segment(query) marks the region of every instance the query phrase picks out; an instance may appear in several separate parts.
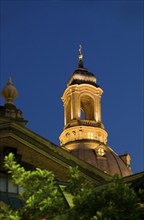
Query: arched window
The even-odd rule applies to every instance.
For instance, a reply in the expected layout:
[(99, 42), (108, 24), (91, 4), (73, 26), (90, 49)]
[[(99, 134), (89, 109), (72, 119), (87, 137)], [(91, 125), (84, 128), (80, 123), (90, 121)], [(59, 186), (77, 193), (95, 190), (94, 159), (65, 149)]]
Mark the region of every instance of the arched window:
[(81, 98), (80, 102), (81, 104), (81, 110), (82, 108), (81, 113), (81, 120), (94, 120), (94, 103), (93, 99), (89, 96), (87, 95), (83, 95)]

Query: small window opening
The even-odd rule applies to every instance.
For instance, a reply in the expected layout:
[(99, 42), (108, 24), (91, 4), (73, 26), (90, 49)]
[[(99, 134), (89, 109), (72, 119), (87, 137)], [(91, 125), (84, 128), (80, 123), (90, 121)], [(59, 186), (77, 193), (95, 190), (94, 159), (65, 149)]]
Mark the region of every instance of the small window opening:
[(81, 120), (85, 120), (85, 114), (82, 108), (81, 110)]

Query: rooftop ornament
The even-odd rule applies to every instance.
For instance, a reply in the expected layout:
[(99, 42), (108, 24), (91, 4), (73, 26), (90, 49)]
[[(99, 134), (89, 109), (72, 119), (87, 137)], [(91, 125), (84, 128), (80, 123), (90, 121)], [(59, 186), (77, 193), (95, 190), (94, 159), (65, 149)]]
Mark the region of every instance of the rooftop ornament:
[(15, 88), (12, 82), (12, 80), (10, 76), (6, 85), (3, 89), (1, 93), (2, 96), (5, 101), (5, 104), (9, 104), (14, 105), (14, 101), (15, 99), (18, 95), (17, 89)]
[(78, 68), (84, 68), (83, 65), (83, 58), (82, 49), (82, 45), (80, 43), (79, 50), (78, 58), (79, 58)]
[(82, 49), (82, 45), (80, 43), (79, 50), (79, 60), (82, 60), (83, 58)]

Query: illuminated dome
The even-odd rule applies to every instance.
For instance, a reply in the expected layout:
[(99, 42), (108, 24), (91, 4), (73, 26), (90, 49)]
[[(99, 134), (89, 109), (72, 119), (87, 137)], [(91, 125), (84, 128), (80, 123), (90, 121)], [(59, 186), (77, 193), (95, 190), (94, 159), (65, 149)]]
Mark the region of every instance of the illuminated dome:
[(73, 73), (69, 80), (67, 84), (67, 87), (71, 85), (78, 84), (88, 84), (92, 85), (96, 87), (100, 87), (96, 84), (96, 78), (94, 74), (88, 71), (88, 69), (84, 68), (83, 63), (83, 61), (81, 60), (79, 60), (78, 67)]
[[(129, 154), (125, 154), (120, 156), (113, 151), (108, 145), (102, 144), (98, 142), (88, 141), (83, 144), (79, 142), (79, 145), (77, 142), (77, 148), (74, 147), (74, 145), (73, 145), (74, 149), (69, 149), (69, 153), (70, 151), (72, 154), (97, 168), (111, 175), (113, 175), (117, 174), (121, 176), (127, 176), (132, 174), (130, 166), (130, 158)], [(67, 144), (66, 148), (68, 149), (69, 147)]]
[(73, 85), (76, 84), (84, 84), (84, 83), (93, 85), (97, 87), (99, 86), (96, 83), (96, 77), (85, 68), (80, 68), (78, 67), (74, 72), (71, 77), (67, 84), (67, 86)]

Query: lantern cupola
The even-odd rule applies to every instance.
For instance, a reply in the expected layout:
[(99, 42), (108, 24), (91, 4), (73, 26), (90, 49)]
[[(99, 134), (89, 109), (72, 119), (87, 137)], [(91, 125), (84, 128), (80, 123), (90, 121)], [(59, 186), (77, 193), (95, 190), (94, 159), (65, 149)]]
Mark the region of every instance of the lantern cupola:
[(131, 174), (130, 161), (130, 155), (126, 154), (120, 156), (113, 151), (107, 144), (107, 140), (108, 134), (106, 130), (102, 121), (101, 108), (101, 98), (103, 91), (97, 83), (96, 76), (84, 67), (82, 49), (80, 45), (78, 59), (79, 57), (78, 65), (77, 69), (73, 72), (67, 84), (67, 87), (64, 92), (62, 98), (63, 103), (64, 107), (64, 128), (59, 138), (61, 147), (77, 157), (82, 160), (107, 173), (112, 175), (117, 174), (121, 176), (126, 176)]
[(74, 71), (67, 84), (67, 87), (63, 94), (62, 99), (64, 106), (64, 130), (60, 137), (60, 141), (61, 145), (69, 148), (73, 147), (73, 141), (80, 141), (84, 139), (87, 140), (94, 140), (99, 141), (102, 143), (106, 143), (108, 134), (105, 130), (102, 122), (101, 111), (101, 96), (103, 91), (96, 83), (96, 78), (94, 74), (88, 71), (84, 66), (83, 61), (82, 48), (80, 45), (79, 52), (79, 56), (78, 68)]

